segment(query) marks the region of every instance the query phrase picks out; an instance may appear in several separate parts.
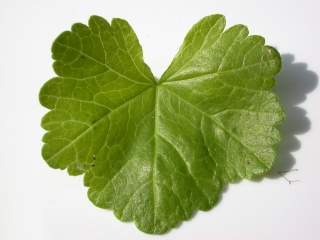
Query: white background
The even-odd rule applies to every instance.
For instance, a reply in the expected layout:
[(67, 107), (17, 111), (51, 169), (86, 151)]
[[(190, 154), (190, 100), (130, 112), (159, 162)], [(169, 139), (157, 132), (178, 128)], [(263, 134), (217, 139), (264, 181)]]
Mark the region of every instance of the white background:
[[(320, 34), (319, 30), (320, 16), (320, 4), (318, 0), (209, 0), (205, 1), (167, 0), (152, 1), (126, 0), (81, 1), (77, 0), (50, 1), (38, 0), (0, 0), (0, 185), (0, 240), (52, 240), (161, 239), (165, 240), (174, 239), (217, 239), (221, 240), (236, 239), (256, 240), (273, 239), (320, 239), (320, 180), (320, 121), (318, 76), (320, 75)], [(283, 70), (279, 76), (277, 90), (288, 114), (288, 118), (283, 127), (283, 139), (279, 159), (272, 174), (261, 182), (244, 181), (230, 186), (224, 194), (221, 202), (209, 212), (199, 212), (189, 221), (165, 235), (159, 236), (148, 235), (138, 231), (132, 223), (123, 223), (116, 219), (112, 212), (94, 207), (87, 198), (81, 177), (70, 177), (65, 172), (49, 168), (41, 157), (41, 138), (44, 132), (40, 127), (40, 120), (46, 111), (38, 102), (38, 92), (43, 83), (53, 76), (50, 48), (55, 37), (76, 22), (86, 23), (90, 15), (96, 14), (108, 18), (119, 17), (127, 19), (136, 31), (144, 50), (145, 59), (157, 77), (163, 72), (176, 52), (189, 28), (202, 17), (212, 13), (221, 13), (225, 15), (229, 26), (238, 23), (246, 24), (252, 33), (263, 35), (269, 44), (277, 47), (283, 56), (284, 64)], [(294, 168), (299, 170), (284, 175), (291, 180), (301, 180), (290, 184), (282, 177), (277, 177), (277, 172)]]

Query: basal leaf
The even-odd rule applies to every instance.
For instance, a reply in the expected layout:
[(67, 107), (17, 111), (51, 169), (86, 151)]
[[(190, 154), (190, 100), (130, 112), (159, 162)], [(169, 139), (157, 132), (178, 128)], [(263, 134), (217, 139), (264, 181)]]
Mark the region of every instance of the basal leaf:
[(248, 36), (248, 29), (242, 25), (237, 25), (225, 30), (225, 18), (221, 15), (212, 15), (204, 18), (191, 28), (176, 56), (158, 82), (143, 60), (142, 50), (134, 31), (124, 19), (113, 19), (111, 25), (101, 17), (91, 16), (88, 26), (74, 23), (71, 31), (63, 32), (55, 41), (52, 48), (55, 72), (58, 76), (45, 83), (40, 92), (40, 104), (51, 110), (42, 118), (42, 127), (47, 131), (43, 138), (44, 143), (42, 156), (52, 168), (67, 169), (70, 175), (84, 174), (84, 178), (90, 200), (98, 207), (111, 209), (121, 221), (133, 221), (140, 230), (149, 233), (163, 233), (192, 216), (195, 211), (211, 209), (217, 202), (225, 185), (244, 178), (249, 179), (265, 174), (271, 167), (276, 155), (276, 147), (280, 140), (278, 127), (285, 115), (273, 91), (274, 77), (280, 70), (281, 62), (278, 52), (271, 47), (265, 45), (262, 36)]

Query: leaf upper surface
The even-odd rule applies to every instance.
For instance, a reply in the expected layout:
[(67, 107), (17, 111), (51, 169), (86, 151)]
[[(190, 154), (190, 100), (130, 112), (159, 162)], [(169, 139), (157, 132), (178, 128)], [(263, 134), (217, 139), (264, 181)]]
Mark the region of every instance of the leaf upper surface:
[(264, 175), (271, 167), (276, 155), (276, 147), (280, 140), (278, 128), (284, 117), (282, 107), (273, 91), (274, 77), (280, 70), (281, 60), (277, 50), (265, 45), (264, 40), (261, 36), (249, 36), (248, 29), (242, 25), (237, 25), (225, 30), (225, 18), (221, 15), (212, 15), (202, 19), (189, 31), (179, 51), (159, 81), (155, 79), (148, 66), (144, 63), (142, 50), (134, 31), (124, 19), (113, 19), (111, 24), (99, 16), (91, 16), (88, 26), (78, 23), (73, 25), (71, 31), (63, 32), (55, 41), (52, 48), (52, 56), (55, 61), (53, 67), (58, 76), (45, 83), (40, 92), (40, 104), (51, 110), (42, 118), (42, 127), (47, 131), (43, 138), (42, 156), (52, 168), (67, 169), (70, 175), (84, 174), (84, 182), (88, 189), (89, 199), (98, 207), (111, 209), (121, 221), (133, 221), (140, 230), (149, 233), (164, 233), (192, 216), (196, 210), (210, 210), (217, 202), (225, 185), (244, 178), (249, 179)]

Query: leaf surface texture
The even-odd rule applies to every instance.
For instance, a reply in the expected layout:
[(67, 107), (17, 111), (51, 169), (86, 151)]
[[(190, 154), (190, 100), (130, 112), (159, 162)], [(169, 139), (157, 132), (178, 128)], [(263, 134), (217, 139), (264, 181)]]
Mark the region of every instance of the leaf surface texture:
[(124, 19), (113, 19), (110, 25), (104, 18), (96, 16), (90, 18), (88, 26), (78, 23), (73, 25), (71, 31), (63, 32), (55, 41), (52, 48), (56, 77), (46, 82), (40, 92), (40, 103), (50, 110), (42, 119), (42, 127), (47, 131), (43, 138), (42, 156), (52, 168), (67, 169), (70, 175), (83, 175), (89, 198), (96, 206), (112, 210), (121, 221), (133, 221), (140, 230), (149, 233), (164, 233), (183, 221), (189, 219), (196, 210), (209, 210), (215, 205), (226, 185), (242, 179), (252, 179), (269, 171), (276, 156), (276, 147), (280, 140), (278, 127), (285, 115), (273, 90), (275, 76), (280, 70), (281, 60), (277, 50), (265, 45), (263, 37), (249, 36), (248, 29), (241, 24), (225, 29), (225, 18), (221, 15), (212, 15), (204, 18), (194, 25), (187, 35), (179, 51), (164, 74), (157, 81), (143, 59), (142, 49), (132, 28)]

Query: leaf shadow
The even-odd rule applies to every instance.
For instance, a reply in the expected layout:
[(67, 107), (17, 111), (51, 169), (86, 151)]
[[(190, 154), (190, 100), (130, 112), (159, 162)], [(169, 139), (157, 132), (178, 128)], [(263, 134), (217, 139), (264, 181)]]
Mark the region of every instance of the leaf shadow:
[(286, 118), (280, 129), (281, 131), (282, 140), (279, 147), (279, 154), (268, 176), (271, 179), (282, 177), (289, 171), (293, 170), (296, 160), (292, 154), (293, 152), (297, 151), (301, 148), (301, 144), (296, 135), (304, 134), (310, 130), (311, 126), (311, 122), (307, 115), (307, 111), (298, 105), (304, 102), (307, 98), (307, 94), (315, 90), (318, 84), (318, 77), (316, 73), (308, 69), (308, 64), (301, 62), (296, 62), (293, 54), (282, 54), (282, 70), (277, 77), (277, 83), (275, 87), (275, 91), (278, 95), (286, 113)]

